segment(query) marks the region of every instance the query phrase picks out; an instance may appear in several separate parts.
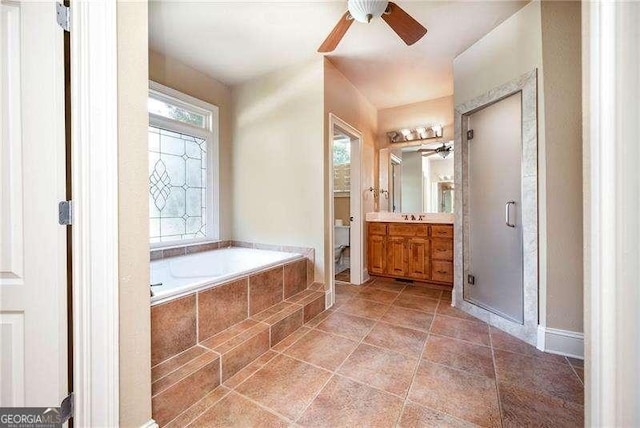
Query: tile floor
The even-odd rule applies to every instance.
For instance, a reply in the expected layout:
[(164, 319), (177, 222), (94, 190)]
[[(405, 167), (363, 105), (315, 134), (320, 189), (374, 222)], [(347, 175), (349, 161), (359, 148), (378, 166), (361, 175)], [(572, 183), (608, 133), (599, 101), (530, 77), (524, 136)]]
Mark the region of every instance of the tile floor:
[(522, 426), (577, 427), (583, 425), (583, 368), (581, 361), (543, 353), (531, 346), (451, 307), (450, 292), (377, 278), (362, 286), (337, 285), (335, 306), (311, 321), (216, 389), (169, 424), (173, 426), (294, 426), (327, 427), (350, 426), (382, 427), (455, 426), (518, 427)]
[(342, 272), (337, 273), (335, 276), (336, 281), (349, 282), (350, 282), (350, 269), (346, 268), (348, 269), (342, 271)]

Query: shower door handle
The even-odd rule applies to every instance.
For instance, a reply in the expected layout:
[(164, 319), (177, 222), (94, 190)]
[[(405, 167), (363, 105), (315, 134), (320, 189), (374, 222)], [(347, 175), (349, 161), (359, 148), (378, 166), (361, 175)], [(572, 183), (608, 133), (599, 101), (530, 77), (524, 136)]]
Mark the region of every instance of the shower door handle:
[(515, 228), (516, 224), (510, 223), (510, 206), (513, 205), (515, 206), (516, 202), (514, 201), (508, 201), (505, 205), (505, 224), (509, 227)]

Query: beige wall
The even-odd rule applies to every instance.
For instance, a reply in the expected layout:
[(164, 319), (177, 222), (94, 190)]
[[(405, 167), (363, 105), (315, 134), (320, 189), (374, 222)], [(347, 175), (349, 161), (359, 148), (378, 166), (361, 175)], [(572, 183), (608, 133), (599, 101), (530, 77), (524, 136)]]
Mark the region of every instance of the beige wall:
[(119, 263), (120, 359), (120, 427), (139, 427), (151, 419), (150, 307), (149, 302), (149, 266), (148, 187), (148, 148), (147, 127), (148, 65), (147, 61), (148, 39), (146, 2), (128, 2), (120, 1), (117, 6), (118, 60), (118, 94), (119, 230)]
[(233, 107), (232, 120), (233, 145), (232, 150), (233, 214), (233, 239), (267, 244), (312, 247), (316, 252), (316, 281), (323, 281), (324, 269), (324, 191), (323, 170), (324, 166), (323, 89), (323, 67), (321, 59), (286, 68), (233, 87), (232, 92)]
[(548, 237), (547, 258), (547, 326), (583, 332), (583, 247), (582, 176), (581, 43), (581, 6), (579, 2), (560, 2), (544, 1), (542, 5), (542, 36), (545, 97), (544, 101), (545, 119), (547, 190), (547, 233)]
[[(583, 332), (582, 311), (582, 199), (580, 119), (580, 18), (579, 2), (545, 2), (544, 8), (539, 1), (533, 1), (457, 57), (454, 61), (455, 106), (468, 101), (533, 69), (538, 68), (538, 146), (540, 285), (540, 323), (549, 327)], [(567, 120), (569, 129), (560, 129)], [(565, 199), (568, 206), (562, 206)]]
[(334, 197), (334, 219), (338, 219), (342, 220), (344, 225), (350, 225), (350, 197)]
[(442, 140), (449, 141), (454, 139), (454, 100), (453, 96), (439, 98), (406, 105), (384, 109), (378, 111), (378, 148), (381, 149), (389, 146), (387, 132), (404, 128), (410, 128), (422, 125), (434, 125), (439, 124), (443, 126), (443, 136)]
[[(361, 185), (363, 190), (372, 187), (377, 187), (378, 165), (378, 156), (376, 148), (377, 128), (377, 110), (362, 94), (326, 57), (324, 63), (324, 155), (325, 163), (328, 163), (331, 155), (331, 143), (328, 130), (329, 122), (329, 114), (332, 113), (362, 133), (363, 141), (361, 165), (362, 169), (361, 174), (362, 178)], [(371, 193), (365, 191), (362, 202), (363, 213), (377, 211), (377, 206)], [(327, 220), (325, 227), (333, 227), (332, 220), (328, 212), (330, 192), (325, 191), (325, 216)], [(326, 235), (325, 240), (326, 260), (331, 260), (331, 246)], [(328, 167), (325, 168), (324, 183), (328, 187)], [(366, 246), (363, 244), (363, 265), (366, 266)], [(362, 236), (366, 239), (363, 220), (363, 231)]]
[(232, 135), (231, 126), (231, 89), (215, 79), (172, 58), (150, 50), (149, 55), (149, 79), (219, 107), (220, 132), (219, 136), (220, 176), (220, 239), (232, 239), (232, 203), (231, 180), (232, 174), (231, 169), (232, 165), (231, 158)]

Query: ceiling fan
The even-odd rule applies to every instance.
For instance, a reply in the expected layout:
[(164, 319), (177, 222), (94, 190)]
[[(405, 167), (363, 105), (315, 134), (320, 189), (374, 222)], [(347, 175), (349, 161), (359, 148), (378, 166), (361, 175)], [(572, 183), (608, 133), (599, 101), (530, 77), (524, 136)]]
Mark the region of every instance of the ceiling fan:
[(422, 154), (423, 157), (429, 156), (434, 154), (438, 154), (444, 159), (448, 157), (453, 151), (453, 145), (448, 146), (444, 143), (441, 144), (443, 145), (434, 149), (424, 149), (422, 148), (416, 151)]
[(408, 45), (412, 45), (419, 40), (427, 33), (427, 29), (394, 3), (386, 0), (348, 0), (348, 10), (340, 19), (332, 31), (319, 48), (317, 52), (326, 53), (333, 51), (344, 36), (354, 20), (364, 23), (368, 23), (374, 18), (381, 17), (402, 40)]

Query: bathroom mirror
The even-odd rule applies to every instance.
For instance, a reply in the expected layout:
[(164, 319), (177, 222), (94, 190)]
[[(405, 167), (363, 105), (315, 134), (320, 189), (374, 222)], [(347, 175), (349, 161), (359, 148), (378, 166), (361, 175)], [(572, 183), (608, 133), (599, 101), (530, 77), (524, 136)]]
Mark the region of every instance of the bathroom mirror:
[(454, 205), (454, 153), (452, 141), (444, 142), (443, 141), (425, 144), (405, 145), (380, 149), (380, 189), (388, 190), (388, 194), (380, 198), (380, 211), (415, 213), (453, 213)]

